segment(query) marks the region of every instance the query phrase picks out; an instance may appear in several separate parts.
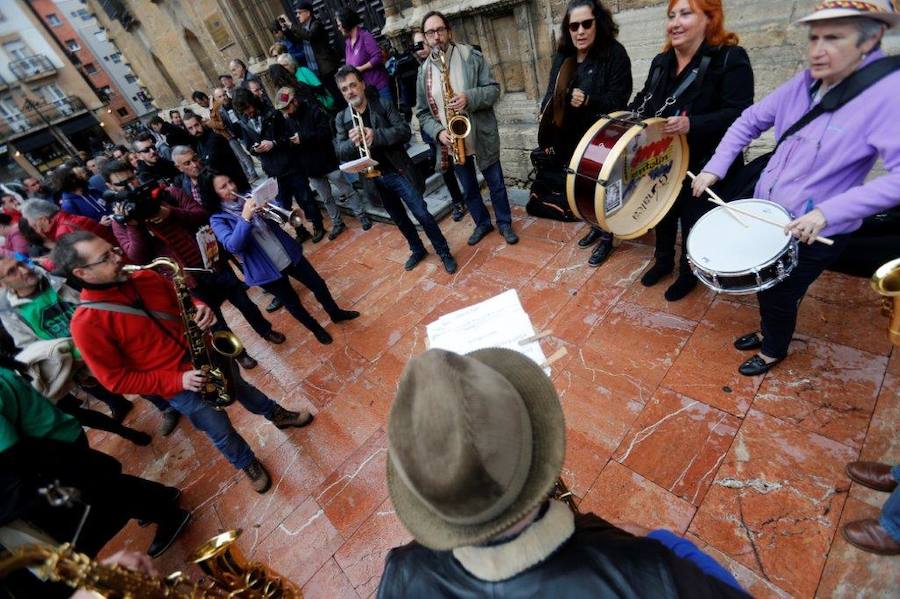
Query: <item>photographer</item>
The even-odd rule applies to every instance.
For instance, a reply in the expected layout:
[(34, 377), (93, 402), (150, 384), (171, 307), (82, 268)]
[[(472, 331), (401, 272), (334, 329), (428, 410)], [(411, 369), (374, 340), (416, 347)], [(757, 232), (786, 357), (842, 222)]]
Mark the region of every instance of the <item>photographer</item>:
[[(179, 174), (172, 162), (160, 156), (155, 145), (155, 141), (151, 133), (146, 132), (138, 136), (133, 146), (138, 157), (137, 176), (141, 183), (157, 180), (166, 180), (172, 183)], [(192, 141), (185, 131), (184, 133), (188, 138), (188, 144)]]
[[(204, 209), (179, 188), (171, 186), (138, 185), (133, 170), (123, 162), (113, 161), (104, 166), (103, 173), (109, 187), (119, 199), (113, 201), (115, 218), (112, 230), (129, 261), (143, 265), (158, 256), (171, 257), (184, 268), (204, 268), (203, 251), (197, 240), (198, 229), (208, 224), (208, 215)], [(217, 319), (212, 330), (229, 330), (220, 309), (224, 301), (230, 301), (242, 314), (251, 326), (261, 337), (275, 344), (284, 343), (285, 335), (275, 331), (246, 293), (246, 288), (226, 263), (223, 256), (216, 260), (208, 256), (212, 273), (186, 273), (186, 281), (193, 295), (211, 308)], [(244, 351), (236, 359), (243, 368), (252, 369), (258, 363)], [(183, 151), (194, 152), (182, 146)]]

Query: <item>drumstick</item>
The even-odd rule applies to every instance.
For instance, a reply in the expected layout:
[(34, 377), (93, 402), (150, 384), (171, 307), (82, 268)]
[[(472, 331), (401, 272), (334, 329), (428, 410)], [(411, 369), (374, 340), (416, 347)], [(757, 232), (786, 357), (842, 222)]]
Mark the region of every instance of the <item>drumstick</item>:
[[(725, 205), (729, 210), (745, 216), (747, 216), (774, 226), (784, 229), (785, 225), (769, 219), (760, 215), (745, 211), (731, 205)], [(829, 246), (834, 244), (833, 240), (827, 237), (817, 236), (814, 240)], [(692, 177), (694, 176), (691, 172), (687, 173)], [(719, 203), (714, 200), (710, 198), (713, 203)]]
[[(727, 213), (737, 222), (745, 228), (750, 227), (747, 223), (737, 215), (737, 211), (725, 202), (708, 186), (705, 191), (711, 197), (707, 198), (714, 203), (727, 208)], [(687, 171), (687, 175), (694, 181), (697, 177), (691, 171)]]

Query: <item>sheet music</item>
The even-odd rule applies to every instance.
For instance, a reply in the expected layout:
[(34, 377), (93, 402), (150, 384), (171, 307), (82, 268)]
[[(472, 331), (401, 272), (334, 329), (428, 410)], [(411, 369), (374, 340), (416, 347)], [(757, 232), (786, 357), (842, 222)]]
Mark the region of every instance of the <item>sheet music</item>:
[(339, 167), (342, 172), (355, 173), (361, 172), (372, 166), (377, 166), (379, 163), (374, 159), (366, 157), (363, 157), (339, 164)]
[(251, 194), (258, 206), (263, 206), (269, 203), (274, 202), (278, 194), (278, 188), (277, 179), (273, 177), (270, 177), (253, 187)]
[[(536, 333), (529, 317), (522, 306), (516, 290), (510, 289), (494, 297), (443, 316), (426, 326), (426, 330), (430, 348), (438, 348), (459, 353), (466, 353), (479, 349), (490, 347), (504, 347), (524, 354), (540, 365), (545, 364), (546, 358), (538, 340), (521, 346), (520, 341), (533, 337)], [(549, 366), (544, 366), (545, 373), (550, 377), (551, 371)]]

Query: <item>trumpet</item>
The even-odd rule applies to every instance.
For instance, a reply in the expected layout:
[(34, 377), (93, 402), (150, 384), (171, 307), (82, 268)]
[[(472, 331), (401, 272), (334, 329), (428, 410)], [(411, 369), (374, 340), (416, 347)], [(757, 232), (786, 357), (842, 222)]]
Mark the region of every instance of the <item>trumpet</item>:
[[(365, 139), (365, 126), (362, 114), (360, 113), (351, 106), (350, 108), (354, 126), (359, 134), (361, 142), (358, 147), (359, 153), (361, 158), (365, 158), (372, 159), (371, 152)], [(368, 178), (372, 178), (381, 176), (381, 172), (374, 165), (366, 168), (361, 174)]]
[[(288, 223), (292, 228), (297, 228), (303, 226), (303, 214), (300, 209), (289, 210), (270, 202), (258, 208), (262, 216), (282, 226)], [(256, 200), (251, 196), (233, 193), (233, 196), (251, 202)]]

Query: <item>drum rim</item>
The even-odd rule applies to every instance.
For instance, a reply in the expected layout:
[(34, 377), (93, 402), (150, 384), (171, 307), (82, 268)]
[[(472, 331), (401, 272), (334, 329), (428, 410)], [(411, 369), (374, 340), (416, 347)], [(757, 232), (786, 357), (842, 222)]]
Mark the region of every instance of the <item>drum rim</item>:
[[(775, 263), (784, 253), (789, 247), (797, 245), (797, 239), (791, 235), (787, 235), (785, 244), (776, 255), (760, 265), (752, 268), (739, 271), (723, 271), (697, 266), (705, 272), (712, 272), (724, 276), (742, 276), (754, 273)], [(728, 204), (738, 204), (752, 201), (763, 202), (776, 206), (780, 209), (790, 218), (790, 214), (787, 209), (773, 201), (760, 198), (745, 198), (728, 202)], [(713, 209), (702, 215), (692, 227), (692, 232), (696, 229), (699, 224), (716, 211), (716, 208)], [(692, 256), (689, 243), (690, 234), (685, 242), (685, 250), (688, 255), (688, 259), (691, 264), (696, 264)], [(726, 211), (728, 209), (721, 206), (716, 207)]]
[[(759, 287), (742, 288), (738, 289), (721, 287), (721, 285), (716, 285), (708, 279), (709, 271), (698, 266), (690, 257), (688, 258), (689, 264), (694, 275), (707, 287), (715, 292), (730, 295), (748, 295), (764, 291), (773, 287), (787, 278), (797, 266), (798, 250), (791, 254), (796, 258), (793, 260), (789, 260), (783, 277), (777, 277), (769, 280)], [(772, 266), (784, 257), (787, 252), (783, 252), (778, 256), (765, 265), (758, 268), (758, 270)], [(753, 274), (758, 271), (752, 270), (739, 273), (728, 273), (723, 277), (728, 278), (748, 275)], [(797, 247), (796, 239), (792, 245)]]
[[(569, 171), (566, 182), (566, 190), (568, 203), (573, 212), (580, 220), (593, 224), (580, 213), (574, 195), (575, 179), (579, 164), (587, 147), (596, 134), (616, 119), (622, 120), (626, 117), (637, 115), (633, 112), (625, 110), (611, 113), (604, 118), (599, 119), (583, 134), (569, 162)], [(678, 196), (678, 192), (668, 201), (665, 210), (660, 211), (659, 216), (645, 226), (631, 233), (621, 234), (610, 231), (605, 214), (605, 186), (595, 183), (594, 194), (594, 211), (598, 227), (620, 239), (625, 240), (635, 239), (644, 235), (661, 221), (671, 209)], [(617, 152), (620, 156), (625, 149), (621, 146), (628, 143), (649, 125), (661, 123), (665, 123), (666, 119), (657, 116), (644, 119), (640, 119), (621, 136), (609, 151), (609, 156)], [(685, 135), (676, 134), (672, 136), (681, 146), (683, 167), (678, 174), (678, 179), (683, 182), (689, 167), (690, 149)], [(598, 173), (598, 179), (608, 180), (615, 161), (607, 159)]]

